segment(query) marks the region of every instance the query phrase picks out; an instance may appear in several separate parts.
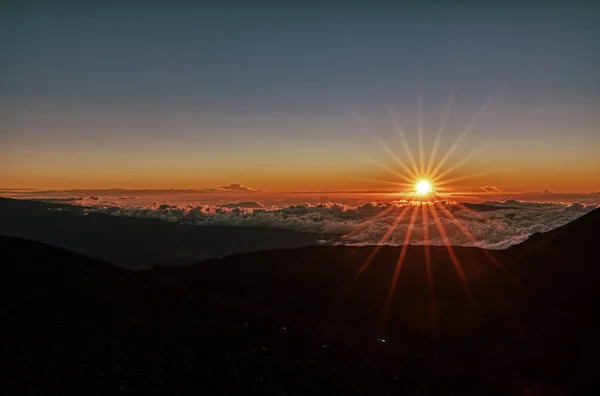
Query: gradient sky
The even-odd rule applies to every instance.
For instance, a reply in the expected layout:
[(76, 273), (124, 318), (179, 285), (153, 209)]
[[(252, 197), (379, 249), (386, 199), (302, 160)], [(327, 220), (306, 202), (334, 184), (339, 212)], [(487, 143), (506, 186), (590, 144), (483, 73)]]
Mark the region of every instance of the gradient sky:
[(240, 182), (266, 191), (390, 188), (372, 179), (399, 180), (364, 159), (365, 155), (400, 170), (368, 130), (373, 127), (398, 156), (407, 160), (385, 106), (392, 103), (413, 148), (417, 150), (417, 92), (421, 93), (425, 152), (430, 153), (444, 107), (453, 93), (454, 100), (440, 148), (440, 158), (489, 98), (493, 100), (447, 163), (450, 167), (482, 146), (484, 150), (450, 175), (455, 177), (491, 171), (457, 183), (456, 189), (468, 190), (491, 184), (507, 191), (552, 190), (562, 192), (600, 192), (600, 7), (593, 2), (504, 2), (494, 6), (465, 1), (435, 1), (396, 6), (352, 2), (334, 5), (269, 5), (265, 2), (199, 6), (190, 1), (150, 2), (146, 7), (68, 4), (48, 6), (20, 1), (11, 4), (2, 2), (0, 18), (0, 188), (208, 188)]

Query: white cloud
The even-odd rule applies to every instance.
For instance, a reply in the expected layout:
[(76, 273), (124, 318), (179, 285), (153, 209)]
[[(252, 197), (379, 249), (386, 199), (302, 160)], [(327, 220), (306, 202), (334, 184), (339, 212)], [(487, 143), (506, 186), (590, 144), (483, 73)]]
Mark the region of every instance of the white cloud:
[[(338, 203), (305, 204), (267, 207), (258, 202), (244, 202), (220, 205), (208, 204), (175, 204), (159, 202), (143, 205), (134, 200), (113, 202), (86, 199), (74, 203), (88, 207), (80, 209), (85, 213), (98, 212), (121, 216), (148, 217), (203, 226), (261, 226), (286, 229), (328, 235), (329, 242), (355, 245), (378, 244), (404, 208), (412, 203), (407, 201), (375, 202), (354, 206)], [(481, 205), (472, 205), (468, 208), (449, 202), (440, 202), (454, 218), (438, 208), (438, 212), (451, 244), (459, 246), (475, 246), (493, 249), (503, 249), (523, 241), (530, 235), (537, 232), (545, 232), (565, 224), (596, 208), (598, 204), (539, 202), (528, 202), (507, 200), (486, 202)], [(411, 216), (407, 214), (393, 229), (386, 244), (395, 245), (403, 243)], [(424, 228), (420, 210), (417, 216), (410, 243), (423, 244)], [(430, 243), (440, 245), (443, 241), (434, 221), (428, 216)], [(467, 229), (475, 241), (463, 233), (460, 228)], [(377, 217), (365, 226), (364, 221)], [(455, 221), (459, 223), (461, 227), (456, 226)]]

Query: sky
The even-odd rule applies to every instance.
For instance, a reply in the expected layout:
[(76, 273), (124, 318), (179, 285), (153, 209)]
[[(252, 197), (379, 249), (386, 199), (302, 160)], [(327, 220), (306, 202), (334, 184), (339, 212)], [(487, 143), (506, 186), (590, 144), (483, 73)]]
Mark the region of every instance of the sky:
[(373, 2), (287, 2), (200, 3), (188, 1), (149, 2), (145, 7), (104, 2), (67, 2), (52, 4), (4, 1), (0, 10), (0, 188), (66, 189), (71, 188), (215, 188), (240, 183), (263, 191), (362, 190), (407, 188), (393, 185), (406, 174), (389, 152), (409, 164), (394, 118), (402, 128), (418, 163), (420, 125), (425, 162), (429, 159), (441, 124), (445, 125), (434, 160), (449, 156), (440, 169), (456, 191), (480, 191), (483, 186), (517, 192), (548, 190), (564, 193), (600, 192), (600, 23), (600, 7), (591, 2), (511, 2), (425, 1), (395, 5)]

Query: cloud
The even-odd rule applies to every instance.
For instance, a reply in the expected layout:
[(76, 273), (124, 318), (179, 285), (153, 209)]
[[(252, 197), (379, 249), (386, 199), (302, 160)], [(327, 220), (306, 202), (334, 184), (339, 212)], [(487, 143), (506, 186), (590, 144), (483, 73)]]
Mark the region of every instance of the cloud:
[[(119, 199), (137, 199), (142, 197), (162, 195), (168, 194), (187, 195), (215, 194), (227, 192), (259, 192), (261, 191), (241, 184), (231, 184), (218, 188), (196, 189), (130, 189), (122, 188), (100, 189), (80, 189), (58, 190), (1, 190), (0, 192), (17, 197), (20, 196), (31, 196), (39, 199), (49, 197), (57, 198), (64, 197), (68, 198), (74, 196), (86, 196), (119, 197)], [(131, 195), (135, 193), (135, 196)]]
[[(339, 203), (327, 203), (268, 206), (252, 201), (222, 204), (195, 204), (156, 202), (144, 205), (138, 201), (94, 201), (85, 199), (76, 202), (82, 214), (103, 213), (120, 216), (144, 217), (161, 219), (167, 221), (202, 226), (271, 227), (324, 235), (329, 243), (352, 245), (377, 244), (397, 220), (400, 212), (408, 206), (415, 206), (409, 201), (372, 202), (355, 206)], [(598, 204), (547, 202), (528, 202), (513, 200), (506, 200), (466, 206), (446, 201), (438, 202), (448, 213), (438, 208), (437, 212), (451, 243), (457, 246), (474, 246), (492, 249), (504, 249), (525, 240), (534, 233), (548, 231), (572, 221), (599, 206)], [(425, 227), (419, 209), (409, 244), (422, 244), (427, 229), (431, 244), (440, 245), (444, 242), (431, 216), (427, 218)], [(403, 243), (411, 219), (409, 214), (403, 218), (391, 232), (385, 244), (398, 245)], [(461, 231), (466, 228), (475, 238), (475, 242)]]
[[(28, 200), (32, 200), (45, 202), (52, 203), (74, 203), (78, 201), (82, 201), (84, 197), (67, 197), (61, 198), (55, 197), (57, 198), (28, 198)], [(96, 197), (94, 197), (89, 197), (89, 199), (92, 199)]]
[(240, 184), (231, 184), (226, 186), (222, 186), (221, 189), (229, 191), (242, 192), (259, 192), (259, 190)]
[(494, 186), (483, 186), (482, 189), (483, 190), (487, 193), (501, 193), (502, 191), (503, 190), (499, 188)]
[(231, 208), (229, 209), (238, 208), (245, 208), (260, 209), (264, 209), (265, 207), (264, 205), (258, 202), (246, 201), (247, 202), (232, 203), (223, 205), (222, 207), (225, 208)]
[(517, 200), (522, 202), (526, 201), (541, 202), (577, 202), (591, 204), (600, 204), (600, 192), (576, 193), (557, 193), (546, 190), (539, 192), (530, 192), (514, 194), (500, 194), (501, 199), (510, 199)]

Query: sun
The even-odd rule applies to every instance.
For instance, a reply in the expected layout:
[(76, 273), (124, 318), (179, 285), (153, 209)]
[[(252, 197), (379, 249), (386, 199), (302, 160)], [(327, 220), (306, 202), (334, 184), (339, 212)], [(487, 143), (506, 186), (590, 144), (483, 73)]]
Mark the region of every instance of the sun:
[(433, 192), (432, 184), (427, 180), (419, 180), (415, 185), (415, 190), (418, 195), (422, 195), (423, 196), (428, 195)]
[[(413, 233), (422, 235), (424, 249), (425, 269), (429, 288), (430, 312), (431, 324), (437, 328), (437, 310), (434, 290), (431, 246), (440, 241), (445, 247), (469, 299), (475, 302), (465, 273), (450, 241), (443, 219), (447, 219), (476, 246), (478, 240), (454, 214), (445, 198), (453, 190), (449, 185), (459, 181), (483, 175), (490, 172), (474, 173), (456, 177), (452, 176), (454, 171), (463, 165), (480, 150), (475, 151), (450, 166), (446, 165), (461, 142), (475, 125), (477, 120), (486, 110), (491, 101), (491, 96), (468, 125), (450, 146), (445, 154), (438, 159), (438, 150), (455, 95), (451, 95), (442, 115), (440, 125), (428, 158), (426, 154), (427, 149), (424, 145), (420, 96), (419, 92), (417, 107), (418, 111), (418, 156), (413, 153), (405, 133), (397, 119), (393, 107), (388, 106), (389, 113), (404, 150), (404, 156), (400, 156), (382, 139), (374, 128), (367, 122), (367, 126), (379, 144), (389, 155), (396, 165), (390, 166), (367, 157), (371, 162), (399, 180), (378, 180), (382, 183), (392, 185), (395, 192), (407, 198), (387, 207), (374, 216), (363, 221), (343, 238), (349, 238), (371, 226), (376, 219), (384, 218), (389, 225), (381, 238), (353, 277), (344, 294), (348, 295), (348, 291), (370, 264), (381, 247), (391, 239), (396, 239), (399, 233), (405, 234), (380, 320), (380, 326), (383, 325), (389, 313), (409, 246), (414, 239)], [(485, 221), (496, 222), (464, 205), (454, 202), (452, 206), (469, 212)], [(492, 254), (486, 255), (494, 265), (506, 269)], [(418, 234), (416, 231), (417, 223), (423, 223)], [(410, 217), (407, 227), (401, 223)], [(434, 226), (434, 234), (430, 235), (432, 221)]]

